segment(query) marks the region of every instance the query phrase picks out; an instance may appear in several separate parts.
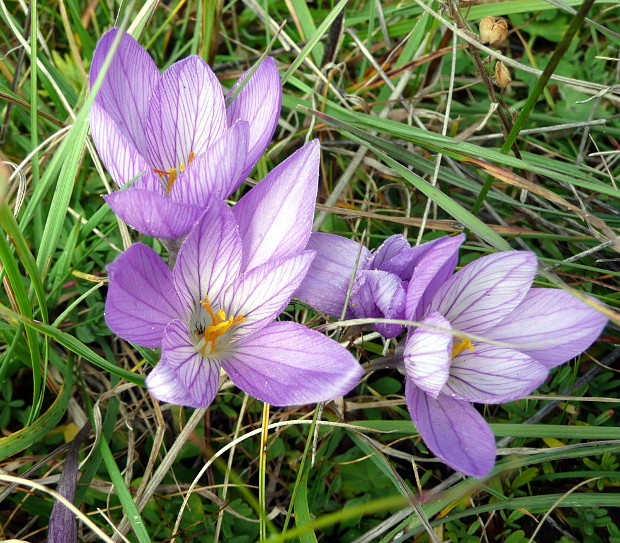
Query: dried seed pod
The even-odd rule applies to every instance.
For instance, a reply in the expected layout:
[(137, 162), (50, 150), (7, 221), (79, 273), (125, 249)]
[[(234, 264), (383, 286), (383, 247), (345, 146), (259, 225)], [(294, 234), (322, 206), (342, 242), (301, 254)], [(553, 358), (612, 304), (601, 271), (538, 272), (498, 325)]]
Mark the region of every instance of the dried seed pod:
[(495, 82), (500, 88), (504, 89), (510, 84), (511, 80), (509, 71), (505, 65), (499, 60), (495, 65)]
[(488, 16), (481, 19), (479, 23), (479, 30), (482, 43), (489, 43), (491, 31), (495, 23), (495, 18)]
[(507, 38), (508, 28), (506, 21), (502, 19), (496, 21), (493, 17), (485, 17), (480, 21), (479, 26), (480, 34), (482, 43), (488, 43), (492, 46), (497, 46)]

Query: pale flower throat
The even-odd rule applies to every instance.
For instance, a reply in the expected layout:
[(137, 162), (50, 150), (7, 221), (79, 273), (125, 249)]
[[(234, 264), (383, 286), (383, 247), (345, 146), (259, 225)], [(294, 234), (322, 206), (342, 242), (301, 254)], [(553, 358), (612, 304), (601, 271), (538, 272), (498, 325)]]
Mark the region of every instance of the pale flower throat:
[(204, 308), (206, 315), (200, 310), (201, 315), (197, 318), (193, 326), (192, 339), (195, 347), (198, 352), (205, 357), (215, 354), (219, 351), (227, 344), (230, 339), (230, 332), (234, 326), (244, 321), (245, 316), (228, 317), (222, 308), (214, 312), (207, 295), (204, 301), (199, 302)]
[(189, 157), (187, 164), (183, 163), (177, 168), (172, 168), (168, 171), (156, 169), (153, 169), (153, 172), (159, 175), (160, 179), (166, 177), (168, 178), (167, 183), (165, 187), (166, 193), (169, 194), (173, 185), (177, 178), (179, 173), (183, 172), (187, 166), (192, 162), (195, 157), (194, 152), (190, 152)]

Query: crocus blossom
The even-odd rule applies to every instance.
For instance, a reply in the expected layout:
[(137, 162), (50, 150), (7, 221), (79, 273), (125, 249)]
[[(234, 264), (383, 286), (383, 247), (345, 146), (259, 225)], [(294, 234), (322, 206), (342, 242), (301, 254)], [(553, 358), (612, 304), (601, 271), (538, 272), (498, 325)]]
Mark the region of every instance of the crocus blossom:
[[(311, 142), (288, 159), (241, 199), (232, 211), (222, 200), (214, 199), (183, 241), (173, 270), (151, 249), (139, 243), (132, 246), (107, 267), (110, 281), (105, 313), (107, 325), (120, 337), (143, 346), (162, 349), (161, 360), (147, 378), (147, 386), (154, 397), (166, 402), (195, 407), (210, 405), (217, 391), (222, 367), (239, 388), (262, 401), (281, 406), (323, 401), (343, 395), (356, 385), (363, 373), (361, 367), (350, 353), (336, 342), (299, 324), (291, 322), (273, 322), (286, 306), (305, 275), (314, 257), (314, 251), (304, 249), (310, 234), (312, 209), (316, 195), (319, 150), (317, 142)], [(272, 196), (283, 193), (288, 186), (292, 199), (270, 200)]]
[[(146, 234), (166, 239), (184, 236), (204, 210), (205, 204), (213, 197), (226, 198), (244, 181), (266, 148), (276, 127), (281, 105), (281, 84), (275, 61), (266, 57), (227, 108), (221, 85), (209, 66), (197, 55), (175, 62), (161, 75), (149, 54), (129, 34), (123, 34), (91, 110), (91, 132), (102, 161), (118, 186), (122, 187), (140, 175), (132, 185), (104, 197), (115, 213), (133, 227)], [(96, 48), (90, 72), (90, 84), (94, 84), (118, 32), (113, 28), (103, 36)], [(229, 96), (244, 78), (244, 74), (231, 90)]]
[[(537, 267), (536, 255), (527, 251), (506, 251), (482, 257), (464, 267), (441, 285), (430, 283), (435, 295), (420, 310), (419, 293), (416, 288), (416, 274), (425, 272), (424, 262), (415, 270), (407, 292), (406, 319), (421, 320), (426, 326), (410, 330), (404, 346), (404, 371), (406, 375), (406, 399), (412, 419), (426, 444), (437, 457), (456, 470), (468, 475), (482, 477), (493, 467), (495, 458), (495, 440), (490, 428), (471, 402), (495, 404), (517, 400), (535, 390), (546, 378), (550, 369), (569, 360), (588, 348), (599, 335), (607, 320), (601, 313), (565, 291), (545, 288), (531, 288)], [(473, 334), (505, 345), (500, 346), (487, 342), (471, 340), (463, 334)]]
[[(431, 285), (439, 285), (451, 275), (458, 260), (458, 250), (465, 236), (443, 237), (412, 248), (402, 235), (392, 235), (373, 253), (355, 241), (336, 235), (324, 233), (313, 233), (306, 248), (318, 252), (305, 279), (296, 293), (298, 298), (316, 309), (338, 319), (342, 315), (351, 281), (354, 276), (347, 308), (344, 314), (345, 318), (369, 318), (404, 319), (406, 290), (414, 272), (418, 271), (418, 282), (424, 281), (424, 285), (414, 285), (416, 291), (428, 298), (433, 294)], [(372, 327), (386, 338), (393, 338), (403, 331), (403, 326), (398, 324), (376, 323)], [(423, 270), (417, 270), (422, 259), (428, 263)]]

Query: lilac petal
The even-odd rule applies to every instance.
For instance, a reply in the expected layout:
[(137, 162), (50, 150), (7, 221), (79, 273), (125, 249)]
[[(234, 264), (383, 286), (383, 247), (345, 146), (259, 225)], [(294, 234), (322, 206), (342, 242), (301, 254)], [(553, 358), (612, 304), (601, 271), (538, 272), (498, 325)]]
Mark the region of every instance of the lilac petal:
[(419, 328), (410, 333), (406, 340), (404, 352), (404, 363), (407, 376), (416, 386), (436, 399), (449, 377), (452, 347), (452, 334), (450, 330), (450, 323), (437, 312), (431, 312), (422, 322), (427, 325), (442, 329)]
[(103, 197), (110, 206), (116, 215), (138, 231), (151, 236), (166, 239), (172, 239), (180, 237), (188, 233), (191, 228), (205, 210), (193, 205), (176, 202), (165, 196), (151, 191), (131, 187), (125, 190), (118, 191)]
[[(387, 271), (392, 271), (383, 267), (383, 266), (392, 260), (399, 257), (402, 253), (412, 249), (406, 238), (400, 234), (396, 234), (387, 238), (382, 244), (373, 254), (369, 267), (373, 269), (377, 269)], [(408, 279), (406, 278), (400, 277), (403, 279)]]
[[(357, 274), (349, 302), (349, 307), (356, 318), (373, 318), (400, 319), (404, 318), (405, 294), (401, 279), (392, 273), (375, 270), (362, 270)], [(398, 324), (376, 323), (373, 328), (387, 338), (392, 338), (398, 335), (404, 327)]]
[(276, 318), (286, 306), (305, 275), (314, 257), (314, 251), (304, 251), (291, 257), (274, 260), (251, 270), (238, 277), (215, 303), (225, 311), (228, 317), (244, 317), (243, 321), (234, 327), (234, 336), (240, 337), (257, 331)]
[(162, 358), (155, 368), (149, 374), (146, 379), (146, 385), (151, 395), (160, 401), (170, 403), (176, 405), (191, 405), (193, 398), (186, 388), (182, 385), (178, 374), (175, 369), (166, 364), (164, 359)]
[(350, 283), (357, 263), (357, 270), (363, 270), (366, 266), (371, 253), (357, 242), (340, 236), (324, 233), (311, 233), (306, 249), (316, 251), (316, 256), (295, 296), (317, 310), (336, 318), (341, 317)]
[(126, 137), (106, 112), (95, 102), (91, 108), (90, 115), (91, 133), (98, 153), (105, 167), (116, 184), (120, 187), (150, 169), (143, 158), (133, 144)]
[(297, 151), (274, 169), (256, 186), (243, 196), (233, 208), (233, 212), (239, 225), (243, 246), (243, 255), (242, 270), (249, 270), (272, 259), (295, 254), (305, 247), (310, 236), (318, 186), (318, 176), (320, 149), (318, 140), (314, 140)]
[(161, 361), (147, 378), (146, 384), (152, 395), (162, 401), (197, 408), (207, 407), (213, 400), (219, 387), (220, 369), (221, 365), (219, 359), (207, 359), (200, 354), (190, 340), (190, 331), (186, 322), (175, 320), (168, 325), (165, 331)]
[(194, 160), (189, 165), (174, 183), (170, 193), (171, 198), (177, 201), (202, 206), (206, 205), (211, 198), (225, 199), (238, 188), (243, 179), (241, 175), (247, 151), (248, 125), (246, 121), (239, 121), (225, 132), (221, 137)]
[(416, 247), (415, 249), (424, 249), (422, 253), (415, 263), (415, 268), (409, 282), (406, 301), (406, 319), (411, 320), (419, 320), (424, 313), (426, 308), (440, 287), (446, 282), (453, 272), (458, 260), (458, 253), (460, 246), (465, 239), (465, 235), (461, 234), (453, 237), (449, 236), (443, 237)]
[(348, 351), (333, 340), (300, 324), (289, 322), (274, 322), (257, 332), (243, 338), (235, 344), (229, 357), (222, 361), (224, 368), (234, 382), (240, 389), (264, 402), (278, 406), (298, 405), (326, 401), (345, 395), (358, 383), (363, 374), (362, 368)]
[(457, 399), (473, 402), (489, 404), (495, 404), (513, 401), (529, 394), (543, 383), (548, 374), (548, 369), (541, 363), (518, 351), (488, 344), (473, 342), (474, 351), (464, 350), (453, 359), (450, 369), (450, 376), (442, 393)]
[[(227, 109), (227, 118), (230, 126), (237, 120), (247, 120), (250, 126), (248, 152), (241, 178), (247, 177), (265, 150), (271, 139), (276, 128), (280, 112), (282, 100), (282, 89), (281, 82), (275, 62), (272, 58), (266, 57)], [(227, 97), (231, 95), (247, 73), (246, 71), (233, 87)]]
[(515, 348), (542, 363), (548, 368), (554, 367), (571, 359), (587, 349), (596, 339), (606, 325), (607, 317), (568, 292), (556, 289), (536, 288), (529, 291), (519, 306), (499, 323), (485, 333), (485, 337), (512, 344)]
[(154, 88), (149, 102), (146, 129), (147, 145), (147, 156), (152, 167), (165, 171), (188, 164), (193, 156), (198, 156), (210, 145), (222, 136), (226, 126), (224, 99), (219, 81), (208, 65), (200, 57), (192, 56), (175, 63), (164, 72)]
[(447, 465), (464, 474), (480, 478), (486, 475), (493, 467), (496, 453), (494, 436), (485, 420), (472, 405), (467, 402), (453, 399), (443, 394), (434, 399), (415, 386), (411, 380), (407, 379), (405, 393), (409, 410), (414, 423), (425, 443), (432, 452)]
[(537, 261), (534, 253), (527, 251), (505, 251), (485, 256), (467, 265), (441, 286), (430, 305), (430, 310), (437, 310), (447, 318), (455, 329), (474, 334), (481, 334), (497, 324), (520, 304), (527, 292), (536, 274)]
[(220, 292), (239, 275), (242, 247), (235, 220), (229, 207), (222, 200), (213, 200), (208, 209), (192, 229), (181, 246), (173, 272), (175, 284), (188, 312), (192, 312), (200, 301), (204, 301), (205, 296)]
[[(160, 77), (158, 70), (149, 54), (128, 34), (124, 34), (122, 38), (94, 102), (104, 109), (122, 133), (144, 157), (146, 152), (145, 129), (148, 101), (154, 86)], [(95, 51), (90, 71), (89, 80), (92, 87), (102, 67), (118, 31), (115, 27), (107, 32), (100, 40)]]
[(107, 266), (109, 281), (105, 310), (106, 323), (113, 332), (124, 339), (142, 346), (154, 348), (161, 347), (165, 326), (171, 321), (183, 315), (181, 302), (174, 287), (172, 273), (164, 261), (150, 248), (140, 243), (133, 245)]

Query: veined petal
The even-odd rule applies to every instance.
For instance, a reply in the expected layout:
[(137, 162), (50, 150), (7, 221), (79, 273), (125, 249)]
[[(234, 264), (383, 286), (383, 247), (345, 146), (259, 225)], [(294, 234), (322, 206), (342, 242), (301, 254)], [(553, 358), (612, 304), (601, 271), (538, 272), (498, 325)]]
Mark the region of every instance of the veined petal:
[(151, 98), (149, 102), (146, 129), (148, 159), (152, 167), (163, 171), (189, 164), (192, 156), (198, 156), (210, 145), (221, 137), (226, 127), (226, 114), (222, 90), (218, 80), (210, 68), (200, 57), (192, 56), (175, 63), (165, 71), (153, 89)]
[[(377, 250), (373, 253), (369, 268), (387, 271), (395, 272), (389, 269), (382, 267), (412, 248), (406, 238), (400, 234), (396, 234), (387, 238)], [(401, 277), (401, 279), (409, 279), (406, 277)]]
[(457, 399), (473, 402), (489, 404), (496, 404), (513, 401), (529, 394), (541, 385), (548, 375), (548, 369), (542, 364), (521, 352), (488, 344), (473, 342), (474, 351), (464, 350), (453, 359), (450, 369), (450, 376), (442, 393)]
[(358, 383), (363, 374), (362, 368), (348, 351), (333, 340), (300, 324), (289, 322), (273, 322), (255, 333), (241, 339), (232, 346), (230, 356), (222, 361), (224, 368), (236, 385), (245, 392), (267, 403), (278, 406), (298, 405), (330, 400), (345, 395)]
[(404, 352), (404, 363), (407, 376), (415, 385), (426, 393), (436, 399), (449, 377), (450, 369), (452, 345), (452, 336), (450, 323), (437, 312), (432, 312), (423, 319), (422, 323), (441, 329), (418, 328), (409, 334), (406, 340)]
[(208, 209), (192, 229), (181, 246), (173, 272), (175, 284), (188, 312), (192, 312), (200, 301), (204, 301), (205, 296), (223, 291), (239, 274), (242, 248), (237, 226), (231, 210), (223, 201), (214, 199)]
[[(250, 122), (250, 137), (248, 145), (248, 152), (242, 174), (242, 180), (248, 176), (269, 144), (277, 126), (282, 104), (282, 84), (275, 61), (268, 56), (262, 62), (230, 105), (226, 113), (229, 126), (239, 119)], [(248, 72), (245, 72), (235, 84), (228, 94), (227, 98), (232, 94)]]
[[(97, 104), (103, 108), (127, 139), (131, 142), (144, 157), (146, 147), (144, 131), (148, 101), (154, 86), (161, 75), (149, 54), (128, 34), (124, 34), (117, 49), (95, 100)], [(91, 66), (89, 79), (92, 88), (119, 29), (113, 28), (102, 37), (96, 48)]]
[(424, 313), (426, 308), (438, 290), (448, 279), (452, 274), (458, 261), (458, 253), (460, 246), (465, 239), (465, 235), (461, 234), (456, 236), (446, 236), (419, 246), (415, 249), (424, 249), (416, 260), (414, 270), (411, 276), (407, 290), (406, 307), (406, 319), (411, 320), (419, 320)]
[(596, 339), (606, 325), (607, 317), (568, 292), (557, 289), (535, 288), (529, 290), (522, 302), (505, 318), (485, 333), (485, 337), (512, 344), (515, 348), (542, 363), (548, 368), (554, 367), (571, 359), (587, 349)]
[(102, 107), (95, 101), (90, 112), (90, 119), (91, 133), (98, 153), (105, 167), (117, 185), (121, 187), (131, 180), (150, 169), (134, 145), (123, 133)]
[(240, 337), (257, 331), (276, 318), (286, 306), (305, 275), (314, 257), (314, 251), (304, 251), (296, 255), (271, 261), (239, 276), (217, 301), (217, 305), (223, 309), (226, 315), (232, 317), (243, 316), (245, 320), (234, 327), (234, 336)]
[(243, 179), (241, 175), (247, 153), (248, 123), (244, 121), (238, 121), (235, 125), (229, 128), (220, 138), (189, 164), (174, 183), (170, 192), (170, 197), (174, 200), (201, 206), (207, 205), (211, 198), (225, 199), (238, 188)]
[(133, 245), (107, 266), (109, 281), (105, 310), (106, 323), (113, 332), (124, 339), (142, 346), (154, 348), (161, 347), (165, 326), (173, 320), (182, 317), (183, 313), (181, 301), (176, 293), (172, 279), (172, 273), (164, 261), (150, 248), (140, 243)]
[(527, 251), (504, 251), (482, 257), (464, 267), (439, 288), (430, 305), (430, 309), (438, 311), (447, 318), (455, 329), (474, 334), (481, 334), (497, 324), (520, 304), (527, 292), (536, 274), (537, 261), (534, 253)]
[(363, 270), (366, 266), (371, 253), (357, 242), (340, 236), (324, 233), (312, 233), (305, 248), (316, 251), (316, 256), (295, 296), (316, 309), (333, 317), (339, 318), (342, 313), (350, 283), (357, 263), (357, 270)]
[(466, 402), (453, 399), (443, 394), (434, 399), (426, 394), (407, 379), (405, 393), (409, 410), (414, 423), (425, 443), (433, 453), (447, 465), (464, 474), (480, 478), (486, 475), (494, 465), (496, 453), (494, 436), (485, 420), (472, 405)]
[(213, 400), (219, 388), (220, 369), (221, 365), (219, 359), (207, 359), (197, 352), (190, 340), (190, 331), (185, 321), (175, 320), (166, 327), (161, 360), (156, 367), (147, 378), (146, 383), (151, 394), (162, 401), (197, 408), (207, 407)]
[(243, 196), (233, 208), (233, 212), (239, 225), (243, 246), (243, 255), (242, 270), (249, 270), (270, 260), (295, 254), (305, 247), (310, 236), (318, 186), (318, 174), (320, 151), (318, 140), (314, 140), (297, 151), (274, 169), (256, 186)]
[(137, 230), (151, 236), (166, 239), (172, 239), (180, 237), (188, 233), (191, 228), (205, 210), (193, 205), (176, 202), (165, 196), (151, 191), (131, 187), (125, 190), (117, 191), (104, 197), (117, 216)]
[[(349, 307), (356, 318), (373, 318), (400, 319), (404, 318), (405, 294), (401, 279), (392, 273), (376, 270), (361, 270), (356, 276), (349, 302)], [(387, 338), (392, 338), (398, 335), (403, 329), (402, 325), (397, 324), (375, 323), (373, 328)]]
[(150, 372), (146, 379), (146, 385), (148, 390), (151, 395), (160, 401), (170, 403), (176, 405), (189, 405), (193, 402), (193, 398), (185, 387), (181, 383), (179, 376), (175, 369), (166, 364), (165, 360), (162, 358), (155, 368)]

